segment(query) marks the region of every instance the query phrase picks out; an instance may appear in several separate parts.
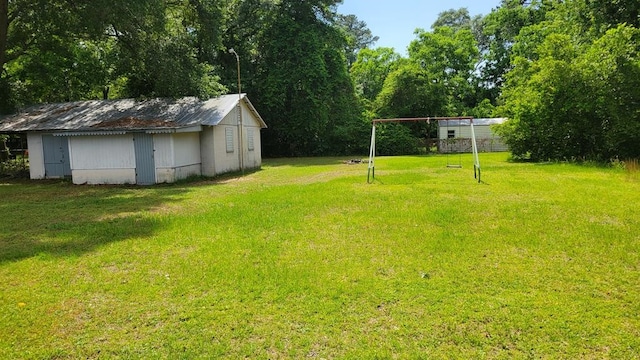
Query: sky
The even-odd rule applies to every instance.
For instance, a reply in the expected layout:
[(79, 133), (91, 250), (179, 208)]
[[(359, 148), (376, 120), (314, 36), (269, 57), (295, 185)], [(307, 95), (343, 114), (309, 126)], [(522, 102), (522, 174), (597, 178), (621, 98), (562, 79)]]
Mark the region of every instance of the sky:
[(441, 12), (451, 9), (467, 8), (471, 16), (488, 14), (493, 9), (498, 7), (501, 1), (499, 0), (366, 0), (343, 0), (343, 4), (338, 6), (338, 12), (345, 15), (353, 14), (360, 20), (366, 22), (373, 35), (380, 38), (372, 47), (393, 47), (396, 52), (406, 56), (406, 50), (410, 42), (415, 39), (414, 30), (418, 28), (429, 30)]

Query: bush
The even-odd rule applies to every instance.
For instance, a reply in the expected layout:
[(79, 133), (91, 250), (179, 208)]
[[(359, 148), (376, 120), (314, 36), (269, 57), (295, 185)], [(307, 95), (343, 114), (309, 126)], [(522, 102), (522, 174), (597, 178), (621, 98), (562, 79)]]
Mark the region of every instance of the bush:
[(0, 163), (0, 178), (29, 178), (29, 171), (28, 162), (21, 158), (17, 158), (1, 162)]
[(390, 123), (378, 125), (376, 140), (376, 144), (377, 154), (382, 156), (399, 155), (414, 155), (420, 153), (419, 140), (413, 136), (409, 128), (401, 124)]

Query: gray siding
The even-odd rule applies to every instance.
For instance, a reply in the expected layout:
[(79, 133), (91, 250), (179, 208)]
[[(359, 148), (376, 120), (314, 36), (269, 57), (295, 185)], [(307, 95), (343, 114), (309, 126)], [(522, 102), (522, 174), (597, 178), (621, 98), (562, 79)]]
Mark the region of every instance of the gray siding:
[(155, 184), (155, 168), (153, 140), (153, 136), (149, 134), (138, 133), (134, 135), (134, 142), (136, 166), (136, 184), (141, 185), (148, 185)]
[(45, 177), (50, 178), (59, 178), (67, 176), (71, 176), (71, 170), (69, 158), (68, 137), (55, 137), (52, 135), (42, 135), (44, 159)]

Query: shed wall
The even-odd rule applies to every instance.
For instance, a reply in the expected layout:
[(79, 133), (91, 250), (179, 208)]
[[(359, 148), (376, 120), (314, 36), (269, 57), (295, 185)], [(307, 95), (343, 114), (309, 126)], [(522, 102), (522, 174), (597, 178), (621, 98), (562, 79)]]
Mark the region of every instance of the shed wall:
[(44, 179), (45, 177), (44, 155), (43, 150), (42, 135), (34, 133), (27, 133), (27, 145), (29, 152), (29, 159), (30, 179)]
[(215, 156), (214, 131), (214, 127), (207, 126), (203, 126), (203, 129), (200, 135), (201, 168), (202, 175), (212, 177), (217, 175), (216, 171), (215, 162)]
[(69, 138), (70, 153), (72, 169), (79, 170), (108, 169), (135, 169), (135, 157), (133, 139), (133, 134), (127, 134), (123, 135), (91, 136), (73, 136)]
[(72, 180), (74, 184), (136, 184), (136, 178), (135, 169), (103, 169), (81, 170), (76, 170), (72, 169)]
[[(467, 125), (461, 126), (443, 126), (439, 127), (439, 151), (443, 153), (450, 152), (467, 152), (471, 151), (471, 144), (470, 140), (472, 136), (471, 127)], [(474, 125), (474, 129), (478, 151), (483, 152), (487, 152), (508, 151), (508, 147), (503, 143), (500, 137), (493, 133), (490, 125)], [(448, 132), (451, 130), (455, 131), (455, 139), (448, 139)]]
[[(261, 125), (252, 112), (244, 104), (242, 108), (243, 114), (243, 137), (244, 165), (245, 169), (260, 169), (262, 161), (261, 152)], [(249, 150), (249, 128), (253, 133), (253, 150)]]
[(156, 183), (162, 183), (167, 182), (169, 183), (195, 175), (199, 175), (202, 173), (200, 149), (200, 133), (192, 133), (160, 134), (154, 135), (154, 151), (156, 158)]
[(158, 169), (169, 168), (173, 168), (174, 165), (172, 134), (155, 134), (154, 137), (154, 152), (156, 168)]
[[(240, 170), (239, 162), (239, 158), (237, 146), (238, 142), (237, 130), (237, 126), (221, 125), (213, 127), (214, 137), (214, 142), (215, 163), (216, 175), (217, 175)], [(232, 130), (233, 136), (234, 148), (234, 152), (227, 152), (226, 145), (226, 136), (225, 132), (228, 128)]]
[(73, 183), (78, 184), (122, 184), (129, 183), (133, 184), (136, 182), (135, 167), (135, 154), (133, 140), (133, 135), (129, 134), (123, 135), (93, 136), (74, 136), (69, 138), (70, 157), (72, 173)]
[(174, 143), (175, 165), (177, 167), (182, 167), (196, 165), (200, 166), (201, 161), (200, 150), (200, 142), (199, 133), (178, 133), (172, 135)]

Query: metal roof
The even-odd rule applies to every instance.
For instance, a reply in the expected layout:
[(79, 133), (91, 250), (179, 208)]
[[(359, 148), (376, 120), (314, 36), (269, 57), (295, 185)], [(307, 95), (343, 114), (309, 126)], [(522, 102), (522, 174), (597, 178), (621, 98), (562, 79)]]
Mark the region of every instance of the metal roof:
[(64, 103), (36, 105), (25, 109), (17, 114), (7, 116), (0, 118), (0, 132), (62, 131), (95, 131), (166, 129), (177, 129), (201, 125), (216, 126), (237, 106), (240, 97), (255, 116), (261, 127), (266, 128), (266, 124), (244, 93), (240, 96), (235, 94), (221, 96), (204, 101), (194, 97), (187, 97), (179, 99), (160, 99), (138, 100), (133, 99), (81, 101)]
[[(501, 124), (505, 122), (508, 118), (474, 118), (473, 121), (474, 126), (487, 126), (495, 124)], [(439, 120), (439, 126), (442, 127), (470, 126), (470, 120)]]

